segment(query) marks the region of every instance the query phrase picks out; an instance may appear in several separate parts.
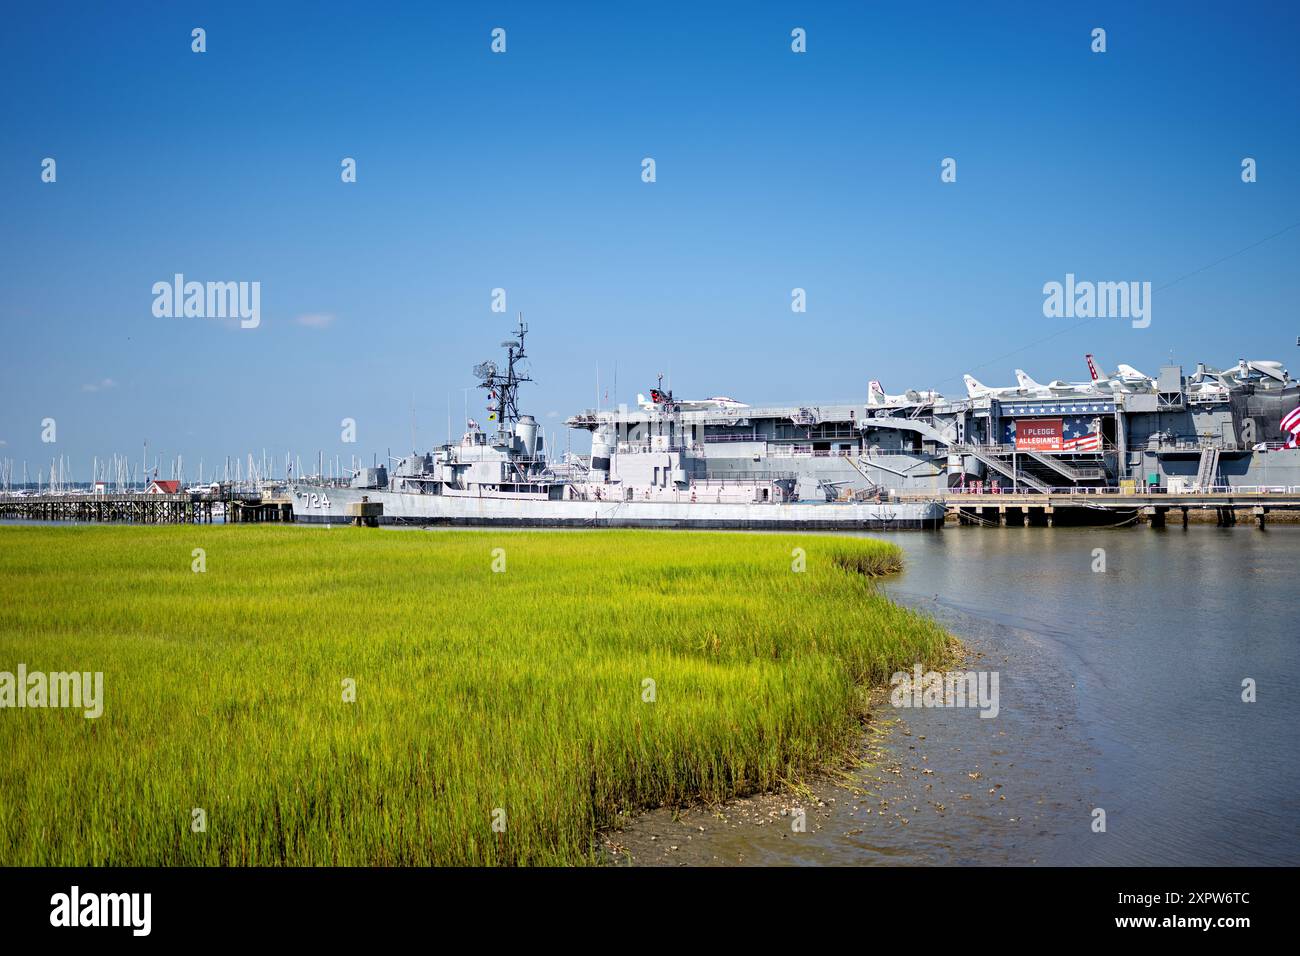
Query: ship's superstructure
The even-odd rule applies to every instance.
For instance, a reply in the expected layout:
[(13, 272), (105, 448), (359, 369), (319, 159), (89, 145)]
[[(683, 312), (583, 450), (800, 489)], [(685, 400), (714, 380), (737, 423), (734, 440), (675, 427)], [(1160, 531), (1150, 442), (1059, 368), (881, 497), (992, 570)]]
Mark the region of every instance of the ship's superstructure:
[(470, 419), (459, 443), (447, 443), (431, 453), (414, 453), (398, 461), (389, 481), (387, 473), (363, 475), (352, 483), (358, 487), (381, 487), (388, 484), (393, 492), (454, 497), (480, 497), (487, 495), (524, 501), (563, 500), (571, 483), (548, 468), (543, 436), (534, 416), (519, 413), (518, 392), (520, 384), (531, 380), (520, 368), (526, 358), (525, 343), (527, 328), (521, 317), (513, 338), (501, 343), (507, 355), (504, 369), (487, 360), (474, 367), (479, 388), (487, 392), (489, 429)]
[(489, 361), (473, 367), (475, 376), (488, 398), (488, 428), (470, 418), (460, 442), (449, 442), (428, 453), (413, 452), (388, 466), (361, 469), (346, 488), (329, 489), (303, 482), (292, 488), (295, 515), (302, 520), (333, 521), (347, 518), (351, 507), (363, 505), (387, 522), (546, 525), (594, 525), (765, 528), (880, 528), (937, 527), (943, 520), (943, 507), (935, 502), (892, 502), (881, 488), (864, 480), (851, 490), (816, 477), (801, 481), (796, 469), (781, 467), (726, 474), (710, 471), (695, 442), (684, 442), (681, 415), (707, 415), (720, 408), (737, 414), (746, 410), (742, 404), (723, 397), (680, 403), (660, 387), (645, 404), (646, 427), (631, 438), (617, 427), (595, 428), (591, 454), (551, 461), (537, 420), (519, 410), (519, 385), (530, 380), (524, 369), (526, 327), (521, 317), (513, 338), (501, 344), (507, 355), (503, 367)]
[(1191, 376), (1172, 364), (1150, 378), (1126, 365), (1107, 376), (1087, 357), (1093, 380), (1040, 384), (1018, 369), (1016, 386), (991, 388), (966, 375), (967, 396), (949, 399), (930, 389), (890, 396), (873, 380), (864, 403), (748, 406), (730, 399), (678, 404), (669, 393), (654, 392), (662, 400), (609, 410), (586, 410), (566, 423), (593, 432), (591, 473), (599, 481), (665, 487), (751, 481), (780, 481), (797, 499), (836, 498), (971, 488), (1017, 490), (1156, 488), (1175, 490), (1300, 486), (1300, 452), (1280, 422), (1300, 401), (1300, 388), (1278, 361), (1242, 361), (1227, 370), (1200, 365)]

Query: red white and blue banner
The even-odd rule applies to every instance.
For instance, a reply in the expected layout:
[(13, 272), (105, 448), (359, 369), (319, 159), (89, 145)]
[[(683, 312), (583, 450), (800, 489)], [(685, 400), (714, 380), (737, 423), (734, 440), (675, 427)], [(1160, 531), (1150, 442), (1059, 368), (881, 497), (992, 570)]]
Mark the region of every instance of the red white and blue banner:
[(1101, 435), (1092, 430), (1094, 419), (1083, 416), (1068, 416), (1061, 418), (1030, 418), (1004, 421), (1003, 444), (1014, 445), (1017, 450), (1074, 453), (1097, 453), (1102, 450)]
[(1062, 451), (1063, 433), (1063, 420), (1059, 418), (1043, 419), (1025, 419), (1014, 422), (1014, 445), (1017, 450), (1038, 451)]
[(1095, 432), (1091, 432), (1077, 437), (1063, 439), (1063, 450), (1067, 452), (1101, 452), (1101, 436)]

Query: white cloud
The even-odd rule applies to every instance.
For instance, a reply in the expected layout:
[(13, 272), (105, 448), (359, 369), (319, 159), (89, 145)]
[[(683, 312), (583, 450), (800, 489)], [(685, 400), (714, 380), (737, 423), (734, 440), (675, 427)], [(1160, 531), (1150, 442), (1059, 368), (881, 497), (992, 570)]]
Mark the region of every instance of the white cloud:
[(96, 392), (110, 389), (116, 387), (116, 382), (110, 378), (105, 378), (96, 383), (83, 384), (82, 389), (85, 392)]
[(335, 315), (330, 313), (309, 313), (297, 316), (295, 322), (300, 325), (311, 328), (324, 328), (330, 326), (335, 320)]

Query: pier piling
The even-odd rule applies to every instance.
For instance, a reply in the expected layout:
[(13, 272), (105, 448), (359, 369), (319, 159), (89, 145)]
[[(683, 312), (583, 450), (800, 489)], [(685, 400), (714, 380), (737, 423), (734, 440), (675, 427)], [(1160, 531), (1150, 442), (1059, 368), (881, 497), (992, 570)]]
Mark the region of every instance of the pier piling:
[(288, 499), (265, 498), (259, 493), (227, 492), (221, 495), (205, 494), (150, 494), (146, 493), (94, 494), (0, 495), (0, 519), (109, 523), (116, 522), (162, 524), (212, 523), (218, 505), (222, 507), (226, 522), (293, 521), (292, 503)]

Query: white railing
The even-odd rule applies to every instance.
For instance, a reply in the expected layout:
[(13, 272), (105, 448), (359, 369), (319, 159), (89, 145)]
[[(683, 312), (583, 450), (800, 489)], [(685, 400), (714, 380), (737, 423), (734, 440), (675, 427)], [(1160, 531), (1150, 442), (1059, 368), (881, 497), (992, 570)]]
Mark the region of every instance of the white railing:
[(861, 452), (859, 457), (870, 458), (885, 457), (914, 456), (918, 453), (916, 450), (908, 448), (898, 448), (892, 449), (873, 446), (865, 449)]
[(851, 458), (856, 457), (861, 453), (854, 449), (815, 450), (805, 446), (770, 446), (765, 457), (778, 458)]
[[(1156, 439), (1153, 435), (1145, 444), (1131, 445), (1129, 450), (1152, 450), (1161, 451), (1170, 449), (1184, 451), (1199, 451), (1213, 448), (1231, 452), (1252, 450), (1255, 446), (1227, 441), (1213, 437), (1196, 438), (1176, 437), (1171, 440)], [(1270, 449), (1284, 447), (1281, 442), (1266, 443)]]
[(647, 442), (619, 442), (616, 448), (618, 454), (664, 453), (675, 452), (689, 452), (693, 454), (703, 454), (703, 449), (700, 444), (692, 443), (679, 443), (655, 445)]
[(1042, 493), (1024, 488), (1016, 489), (1007, 484), (991, 487), (986, 483), (980, 490), (969, 486), (946, 488), (946, 495), (1045, 495), (1075, 497), (1103, 497), (1126, 498), (1156, 495), (1172, 497), (1203, 497), (1213, 495), (1231, 496), (1250, 495), (1300, 495), (1300, 485), (1250, 485), (1240, 486), (1218, 485), (1199, 491), (1188, 490), (1171, 492), (1165, 487), (1136, 488), (1130, 493), (1111, 486), (1066, 486), (1052, 487)]

